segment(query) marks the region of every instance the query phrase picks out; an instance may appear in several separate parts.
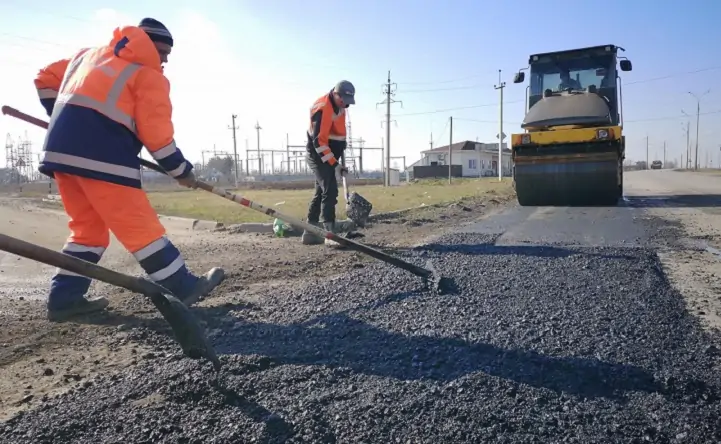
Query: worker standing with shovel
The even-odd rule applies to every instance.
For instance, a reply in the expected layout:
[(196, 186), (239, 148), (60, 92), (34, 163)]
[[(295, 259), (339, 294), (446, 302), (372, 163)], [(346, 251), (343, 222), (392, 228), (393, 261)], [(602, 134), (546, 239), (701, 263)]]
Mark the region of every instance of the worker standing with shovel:
[[(197, 186), (191, 165), (175, 144), (168, 81), (163, 74), (162, 64), (166, 62), (173, 45), (173, 38), (165, 25), (153, 19), (143, 19), (139, 25), (117, 28), (108, 45), (79, 51), (74, 57), (55, 62), (40, 70), (35, 80), (40, 100), (50, 117), (39, 172), (55, 179), (67, 214), (71, 233), (63, 249), (64, 253), (97, 264), (109, 244), (111, 230), (125, 248), (130, 251), (151, 279), (171, 292), (189, 306), (214, 289), (224, 279), (224, 270), (214, 267), (205, 276), (197, 277), (188, 270), (180, 252), (165, 235), (165, 230), (142, 188), (139, 153), (145, 145), (158, 164), (182, 185), (193, 188)], [(105, 309), (109, 304), (106, 298), (88, 299), (84, 297), (92, 281), (88, 278), (60, 269), (52, 279), (48, 303), (48, 319), (58, 321), (74, 316)]]
[[(346, 115), (345, 111), (350, 105), (355, 104), (355, 89), (352, 83), (348, 81), (341, 81), (328, 93), (317, 99), (310, 111), (310, 124), (307, 132), (306, 161), (314, 174), (316, 183), (314, 195), (309, 205), (307, 219), (309, 223), (318, 226), (322, 215), (324, 229), (337, 234), (340, 230), (336, 223), (336, 207), (338, 195), (338, 180), (348, 172), (340, 160), (346, 148)], [(306, 230), (302, 233), (302, 243), (308, 245), (323, 243), (323, 239)], [(325, 243), (330, 246), (340, 246), (337, 242), (326, 238)], [(351, 227), (344, 231), (351, 231)]]

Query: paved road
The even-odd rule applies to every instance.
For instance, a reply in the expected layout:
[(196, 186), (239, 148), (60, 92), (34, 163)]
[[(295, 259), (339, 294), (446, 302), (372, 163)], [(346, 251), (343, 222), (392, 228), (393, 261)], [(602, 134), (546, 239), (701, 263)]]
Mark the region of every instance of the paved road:
[(663, 170), (652, 170), (626, 173), (624, 200), (616, 207), (593, 207), (579, 208), (557, 207), (513, 207), (489, 219), (483, 220), (465, 227), (463, 231), (497, 235), (496, 245), (539, 245), (550, 244), (572, 246), (639, 246), (648, 244), (650, 235), (644, 222), (649, 209), (662, 210), (653, 212), (660, 217), (681, 214), (692, 215), (696, 213), (721, 214), (721, 175), (686, 173)]
[[(717, 298), (712, 286), (721, 284), (697, 270), (713, 270), (714, 256), (701, 250), (686, 250), (682, 239), (702, 240), (710, 245), (721, 238), (716, 194), (721, 178), (689, 173), (650, 171), (629, 173), (626, 179), (627, 199), (615, 208), (508, 208), (407, 253), (409, 260), (433, 260), (442, 273), (455, 279), (456, 291), (443, 297), (423, 290), (415, 276), (378, 264), (350, 271), (346, 276), (302, 287), (273, 289), (262, 298), (242, 293), (237, 305), (198, 311), (209, 323), (217, 349), (222, 352), (227, 371), (220, 384), (210, 381), (207, 366), (172, 356), (149, 359), (119, 378), (98, 380), (92, 387), (47, 403), (46, 407), (0, 426), (0, 442), (279, 442), (310, 443), (361, 442), (546, 443), (669, 442), (688, 443), (721, 442), (721, 368), (719, 364), (719, 335), (703, 327), (693, 301)], [(145, 340), (159, 348), (168, 341), (153, 332), (141, 332)]]

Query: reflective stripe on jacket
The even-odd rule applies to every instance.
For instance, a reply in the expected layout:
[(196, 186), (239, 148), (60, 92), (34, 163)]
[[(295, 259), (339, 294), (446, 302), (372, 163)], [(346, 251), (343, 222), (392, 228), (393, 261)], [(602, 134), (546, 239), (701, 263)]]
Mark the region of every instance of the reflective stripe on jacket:
[(345, 109), (337, 106), (333, 100), (331, 92), (316, 100), (310, 111), (310, 125), (307, 132), (308, 140), (307, 149), (314, 158), (320, 158), (321, 161), (333, 166), (337, 164), (339, 159), (343, 154), (346, 147), (346, 138)]
[(49, 65), (38, 76), (35, 83), (41, 100), (48, 100), (56, 85), (55, 81), (64, 63), (65, 67), (52, 111), (39, 171), (52, 177), (54, 171), (59, 171), (137, 188), (141, 187), (140, 163), (138, 156), (144, 144), (159, 165), (175, 178), (185, 177), (193, 168), (175, 144), (168, 80), (163, 75), (157, 50), (145, 32), (135, 26), (115, 30), (113, 39), (108, 46), (82, 50), (66, 63), (62, 61)]
[(39, 71), (34, 81), (35, 86), (41, 103), (46, 110), (48, 116), (50, 116), (56, 100), (60, 86), (70, 60), (71, 59), (63, 59), (52, 63)]

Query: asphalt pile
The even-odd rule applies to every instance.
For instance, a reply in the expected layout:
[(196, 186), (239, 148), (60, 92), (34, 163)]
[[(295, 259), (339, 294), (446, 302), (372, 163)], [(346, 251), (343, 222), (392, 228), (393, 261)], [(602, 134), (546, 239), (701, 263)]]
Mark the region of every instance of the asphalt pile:
[(234, 316), (206, 313), (214, 342), (226, 367), (215, 377), (209, 364), (183, 359), (164, 336), (147, 330), (134, 333), (158, 345), (159, 353), (121, 375), (99, 379), (0, 425), (0, 442), (7, 443), (227, 443), (244, 442), (267, 443), (480, 443), (604, 443), (613, 442), (704, 443), (721, 441), (721, 376), (716, 339), (703, 332), (695, 319), (685, 311), (681, 297), (667, 283), (654, 252), (643, 248), (496, 247), (491, 236), (458, 234), (407, 254), (421, 265), (430, 257), (441, 273), (455, 279), (455, 291), (442, 297), (424, 290), (417, 277), (376, 263), (315, 287), (295, 288), (270, 294), (261, 304), (223, 308)]

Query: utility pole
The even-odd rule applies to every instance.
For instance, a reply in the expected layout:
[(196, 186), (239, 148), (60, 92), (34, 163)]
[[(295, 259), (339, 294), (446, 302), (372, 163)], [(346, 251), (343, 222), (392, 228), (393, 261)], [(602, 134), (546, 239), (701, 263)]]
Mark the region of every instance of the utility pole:
[(503, 91), (505, 87), (505, 82), (501, 82), (501, 69), (498, 70), (499, 76), (499, 81), (498, 85), (494, 85), (494, 89), (500, 90), (499, 128), (499, 132), (498, 137), (499, 141), (498, 150), (498, 161), (497, 165), (498, 169), (498, 175), (499, 181), (502, 181), (503, 170), (502, 167), (503, 160), (502, 145), (504, 137), (503, 128)]
[(402, 101), (397, 101), (392, 98), (395, 94), (395, 89), (398, 85), (391, 82), (390, 69), (388, 73), (387, 83), (383, 84), (383, 93), (385, 96), (385, 100), (375, 105), (386, 104), (386, 115), (385, 124), (386, 128), (385, 143), (385, 165), (384, 186), (390, 186), (390, 149), (391, 145), (390, 134), (391, 110), (391, 103), (400, 103), (402, 107)]
[(449, 123), (450, 134), (449, 137), (448, 158), (449, 158), (448, 166), (449, 170), (448, 177), (448, 183), (451, 184), (452, 182), (452, 156), (453, 134), (453, 119), (451, 115)]
[(698, 154), (699, 142), (699, 132), (700, 110), (700, 99), (704, 96), (710, 93), (710, 89), (705, 92), (699, 96), (691, 92), (688, 92), (691, 96), (695, 98), (697, 102), (696, 129), (695, 154), (695, 170), (698, 170), (699, 164)]
[(363, 175), (363, 150), (365, 141), (361, 136), (358, 140), (359, 149), (358, 166), (358, 173), (359, 175)]
[(262, 163), (260, 147), (260, 131), (262, 128), (259, 124), (257, 120), (254, 128), (256, 129), (257, 141), (257, 147), (258, 167), (259, 175), (263, 175), (262, 167)]
[(649, 138), (650, 137), (646, 136), (646, 169), (648, 169), (650, 168), (649, 159)]
[(234, 176), (235, 186), (237, 189), (239, 180), (238, 173), (238, 158), (237, 147), (236, 130), (239, 129), (236, 125), (236, 121), (237, 115), (232, 114), (232, 125), (228, 128), (232, 130), (233, 141), (234, 157)]
[[(290, 159), (289, 140), (289, 135), (290, 134), (286, 133), (286, 159), (287, 165), (286, 163), (287, 170), (287, 174), (290, 175), (291, 174), (290, 165)], [(282, 171), (282, 167), (281, 165), (281, 169)]]
[(690, 169), (691, 165), (690, 148), (691, 150), (690, 141), (690, 121), (691, 120), (687, 121), (686, 133), (687, 139), (686, 160), (686, 169)]
[(698, 154), (699, 142), (699, 133), (700, 111), (700, 101), (701, 100), (697, 99), (697, 120), (696, 129), (695, 152), (695, 170), (698, 170), (699, 166)]
[(664, 141), (663, 150), (663, 168), (666, 168), (666, 141)]

